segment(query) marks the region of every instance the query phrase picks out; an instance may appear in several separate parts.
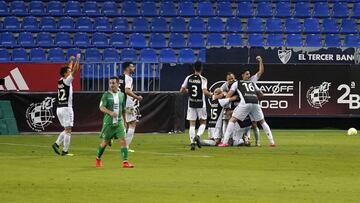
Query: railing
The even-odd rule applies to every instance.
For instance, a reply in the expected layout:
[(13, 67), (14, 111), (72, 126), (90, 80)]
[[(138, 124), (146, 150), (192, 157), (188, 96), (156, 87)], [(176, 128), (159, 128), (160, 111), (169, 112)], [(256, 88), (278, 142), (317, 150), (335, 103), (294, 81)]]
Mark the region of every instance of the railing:
[[(114, 76), (118, 76), (122, 75), (123, 69), (122, 62), (82, 62), (81, 79), (81, 91), (104, 91), (108, 89), (108, 81), (110, 77)], [(162, 64), (158, 63), (148, 63), (140, 62), (138, 63), (134, 62), (136, 67), (135, 71), (132, 76), (133, 80), (133, 91), (141, 91), (145, 92), (150, 91), (160, 91), (160, 81)]]

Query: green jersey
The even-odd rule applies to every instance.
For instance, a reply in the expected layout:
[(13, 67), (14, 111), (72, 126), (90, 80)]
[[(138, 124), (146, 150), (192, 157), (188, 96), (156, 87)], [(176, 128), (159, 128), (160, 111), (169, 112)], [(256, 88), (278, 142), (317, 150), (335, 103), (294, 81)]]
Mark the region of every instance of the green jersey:
[(116, 93), (110, 92), (112, 91), (106, 91), (102, 96), (100, 104), (100, 107), (104, 107), (111, 111), (115, 112), (118, 116), (115, 118), (111, 117), (109, 114), (105, 114), (103, 120), (103, 125), (118, 125), (118, 124), (123, 122), (122, 117), (122, 112), (124, 112), (125, 108), (125, 98), (124, 93), (123, 93), (119, 91)]

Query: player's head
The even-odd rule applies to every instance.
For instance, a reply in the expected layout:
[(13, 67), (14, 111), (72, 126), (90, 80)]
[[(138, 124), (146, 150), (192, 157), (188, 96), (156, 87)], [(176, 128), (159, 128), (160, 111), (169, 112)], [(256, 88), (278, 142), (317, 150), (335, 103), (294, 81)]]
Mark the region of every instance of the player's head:
[(123, 71), (131, 74), (135, 72), (135, 68), (134, 63), (133, 63), (129, 61), (126, 61), (128, 62), (124, 62), (122, 65), (123, 69)]
[(228, 72), (226, 76), (226, 81), (227, 81), (229, 85), (233, 84), (236, 80), (235, 74), (231, 72)]
[(66, 78), (67, 77), (70, 75), (71, 71), (71, 70), (68, 66), (64, 66), (60, 68), (60, 72), (59, 73), (61, 76), (62, 77)]
[(198, 73), (201, 73), (203, 69), (202, 64), (200, 61), (196, 61), (193, 66), (194, 71)]
[(119, 83), (119, 78), (116, 76), (114, 76), (110, 78), (109, 81), (109, 88), (112, 92), (116, 92), (118, 91)]
[(223, 92), (221, 88), (216, 88), (214, 91), (214, 98), (216, 99), (220, 99), (224, 97), (224, 96)]
[(249, 80), (251, 76), (250, 73), (249, 69), (243, 69), (241, 73), (242, 79), (243, 80)]

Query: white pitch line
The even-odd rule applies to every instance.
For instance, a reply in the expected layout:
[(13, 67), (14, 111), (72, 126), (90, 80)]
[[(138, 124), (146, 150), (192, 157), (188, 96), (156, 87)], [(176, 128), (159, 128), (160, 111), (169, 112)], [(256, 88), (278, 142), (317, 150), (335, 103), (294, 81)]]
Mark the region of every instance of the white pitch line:
[[(135, 153), (148, 154), (156, 155), (171, 156), (191, 157), (195, 158), (199, 157), (200, 158), (210, 158), (214, 156), (204, 155), (191, 155), (175, 153), (164, 153), (160, 152), (144, 151), (139, 151), (137, 149)], [(35, 145), (28, 144), (14, 143), (13, 143), (0, 143), (0, 145), (18, 146), (31, 147), (49, 148), (50, 150), (51, 146)], [(75, 150), (86, 151), (96, 151), (95, 148), (75, 148)], [(107, 151), (117, 151), (119, 150), (107, 149)]]

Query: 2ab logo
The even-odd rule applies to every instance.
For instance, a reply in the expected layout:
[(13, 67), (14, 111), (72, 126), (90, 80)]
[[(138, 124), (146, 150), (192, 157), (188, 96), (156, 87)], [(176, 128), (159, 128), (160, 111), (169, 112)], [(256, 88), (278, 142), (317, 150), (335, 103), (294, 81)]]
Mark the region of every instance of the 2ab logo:
[(285, 49), (281, 50), (278, 50), (278, 56), (281, 61), (283, 64), (287, 64), (291, 57), (292, 53), (292, 51), (290, 50)]
[(55, 117), (52, 110), (53, 108), (53, 104), (55, 100), (56, 99), (51, 97), (47, 97), (40, 103), (33, 103), (27, 108), (26, 115), (26, 119), (29, 126), (31, 128), (35, 131), (39, 132), (45, 130), (46, 127), (52, 123), (52, 119)]
[(329, 102), (330, 97), (329, 92), (329, 88), (331, 84), (332, 83), (327, 82), (323, 82), (320, 86), (311, 86), (307, 92), (306, 97), (308, 102), (311, 107), (318, 109), (322, 107), (328, 102)]

